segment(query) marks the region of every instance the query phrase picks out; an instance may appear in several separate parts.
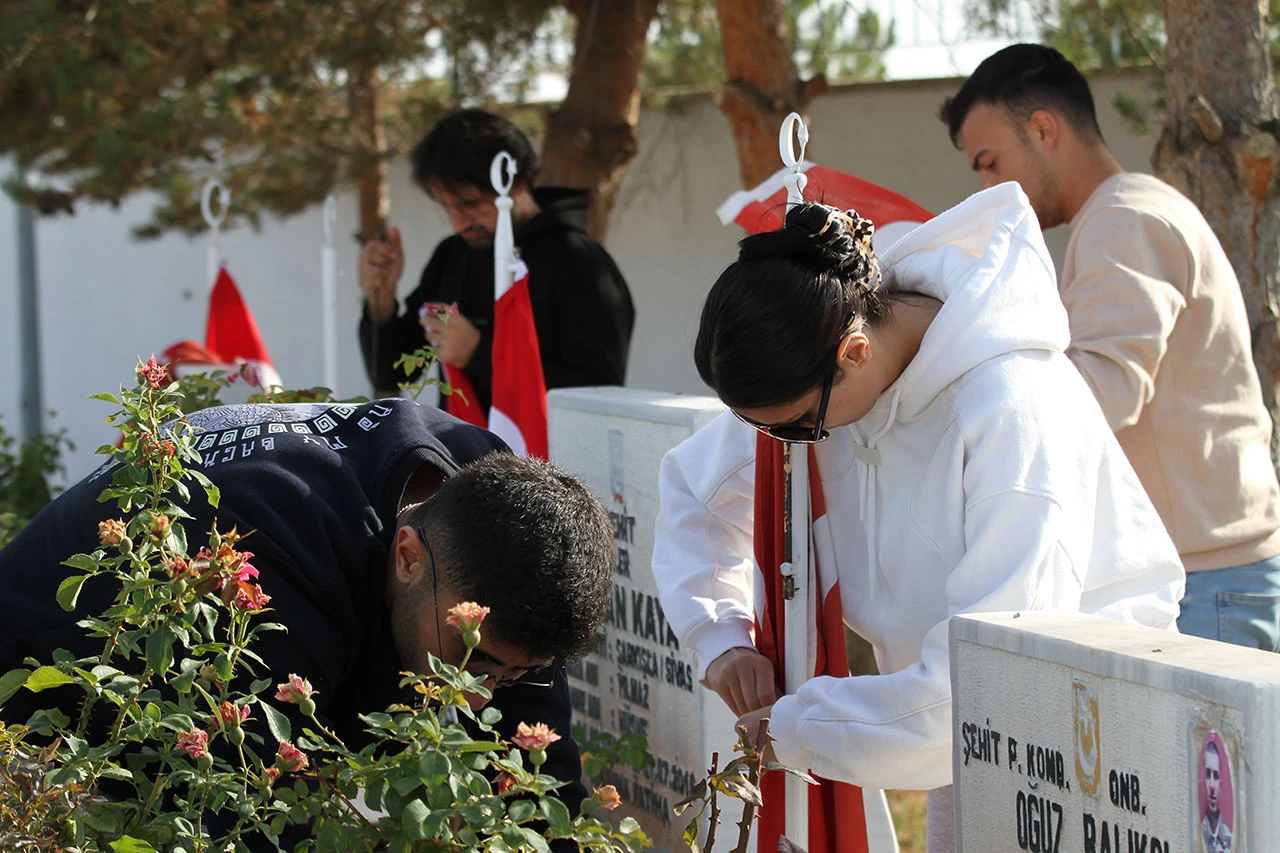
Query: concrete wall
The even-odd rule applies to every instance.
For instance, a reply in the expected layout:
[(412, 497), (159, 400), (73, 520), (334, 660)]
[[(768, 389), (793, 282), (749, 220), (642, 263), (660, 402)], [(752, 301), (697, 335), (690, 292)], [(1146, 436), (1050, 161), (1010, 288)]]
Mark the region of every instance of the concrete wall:
[[(69, 459), (69, 475), (77, 479), (93, 466), (92, 450), (113, 436), (103, 422), (109, 407), (85, 398), (129, 380), (133, 361), (185, 338), (204, 340), (206, 240), (172, 236), (142, 244), (130, 238), (129, 228), (144, 219), (153, 200), (139, 195), (117, 209), (87, 208), (75, 216), (37, 222), (45, 406), (59, 412), (52, 424), (67, 426), (79, 449)], [(704, 392), (690, 359), (702, 299), (717, 274), (733, 257), (739, 230), (720, 226), (713, 211), (739, 184), (729, 127), (709, 96), (672, 108), (642, 113), (640, 155), (627, 173), (607, 243), (630, 282), (639, 314), (627, 385), (676, 392)], [(958, 79), (842, 87), (819, 99), (812, 108), (810, 156), (817, 161), (884, 184), (937, 211), (955, 204), (977, 187), (963, 156), (952, 148), (934, 114), (941, 100), (960, 86)], [(286, 385), (318, 385), (322, 378), (320, 282), (321, 212), (319, 207), (284, 221), (267, 221), (260, 233), (241, 228), (224, 236), (225, 254)], [(16, 430), (19, 376), (15, 303), (16, 253), (13, 204), (0, 200), (0, 365), (0, 418)], [(408, 260), (400, 294), (409, 293), (433, 245), (448, 232), (446, 223), (430, 201), (410, 183), (405, 163), (396, 163), (391, 172), (391, 220), (403, 230)], [(355, 205), (350, 194), (339, 197), (340, 394), (368, 394), (354, 333), (360, 307), (355, 276), (356, 245), (344, 236), (354, 231)], [(1147, 170), (1152, 139), (1132, 136), (1110, 104), (1117, 89), (1140, 90), (1141, 78), (1103, 77), (1094, 81), (1104, 131), (1122, 165)], [(1060, 254), (1066, 234), (1050, 235), (1050, 247)]]

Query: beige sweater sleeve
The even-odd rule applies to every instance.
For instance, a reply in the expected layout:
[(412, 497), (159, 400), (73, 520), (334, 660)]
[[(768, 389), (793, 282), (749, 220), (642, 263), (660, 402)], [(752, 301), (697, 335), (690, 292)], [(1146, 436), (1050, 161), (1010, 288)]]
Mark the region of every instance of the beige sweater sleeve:
[(1176, 321), (1186, 304), (1185, 291), (1193, 269), (1190, 253), (1177, 232), (1162, 219), (1129, 208), (1111, 207), (1089, 213), (1073, 224), (1072, 252), (1064, 269), (1061, 296), (1069, 317), (1071, 340), (1067, 353), (1091, 388), (1114, 432), (1136, 423), (1154, 391), (1154, 381)]

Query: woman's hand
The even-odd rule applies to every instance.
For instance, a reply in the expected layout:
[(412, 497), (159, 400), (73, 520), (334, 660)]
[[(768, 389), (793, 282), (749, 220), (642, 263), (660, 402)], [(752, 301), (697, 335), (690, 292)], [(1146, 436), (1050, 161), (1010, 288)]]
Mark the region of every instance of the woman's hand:
[(761, 723), (764, 723), (764, 737), (761, 745), (763, 761), (772, 762), (777, 760), (772, 747), (772, 738), (769, 734), (768, 725), (772, 709), (772, 704), (740, 716), (735, 726), (746, 729), (749, 742), (755, 743), (757, 736), (761, 734)]
[(726, 703), (735, 715), (741, 716), (772, 705), (778, 697), (773, 664), (754, 648), (737, 647), (729, 650), (712, 662), (703, 681), (704, 686), (716, 692)]

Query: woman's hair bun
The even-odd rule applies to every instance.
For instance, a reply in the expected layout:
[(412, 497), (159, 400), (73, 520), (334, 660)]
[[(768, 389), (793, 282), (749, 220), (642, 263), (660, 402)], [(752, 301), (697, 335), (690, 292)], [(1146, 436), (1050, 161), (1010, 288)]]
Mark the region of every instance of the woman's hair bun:
[(816, 270), (834, 272), (857, 281), (865, 281), (867, 288), (873, 290), (879, 286), (879, 267), (872, 248), (873, 223), (853, 210), (845, 211), (820, 203), (810, 202), (795, 206), (788, 211), (783, 228), (771, 233), (774, 239), (747, 239), (741, 245), (740, 260), (745, 261), (768, 256), (783, 256)]

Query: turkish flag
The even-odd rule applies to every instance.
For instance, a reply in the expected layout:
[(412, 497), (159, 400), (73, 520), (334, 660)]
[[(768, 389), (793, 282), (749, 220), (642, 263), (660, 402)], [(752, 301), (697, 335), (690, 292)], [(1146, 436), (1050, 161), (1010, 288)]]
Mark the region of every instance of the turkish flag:
[(495, 285), (496, 290), (492, 364), (491, 406), (486, 419), (476, 400), (470, 381), (462, 370), (445, 365), (445, 378), (455, 390), (462, 390), (465, 401), (457, 393), (448, 396), (447, 407), (449, 413), (469, 423), (487, 428), (502, 439), (518, 456), (548, 458), (547, 393), (528, 288), (528, 271), (522, 261), (515, 265), (515, 281), (503, 290), (500, 275)]
[[(778, 568), (786, 557), (784, 550), (783, 508), (785, 499), (782, 442), (760, 433), (757, 437), (754, 538), (756, 561), (766, 576), (756, 587), (764, 590), (764, 605), (757, 618), (756, 644), (761, 653), (772, 661), (780, 684), (785, 683), (787, 660), (784, 645), (786, 615), (783, 592), (783, 578)], [(809, 787), (809, 838), (791, 840), (810, 853), (869, 853), (863, 790), (855, 785), (819, 778), (819, 785)], [(839, 589), (834, 570), (816, 566), (821, 595), (814, 598), (812, 617), (816, 626), (816, 663), (810, 676), (827, 675), (841, 677), (849, 675)], [(763, 776), (761, 789), (764, 805), (759, 811), (758, 850), (762, 853), (777, 851), (778, 837), (786, 833), (785, 773), (773, 772)], [(826, 510), (815, 454), (808, 453), (812, 525), (823, 524)]]
[[(877, 229), (873, 239), (876, 250), (881, 251), (913, 228), (933, 217), (931, 213), (908, 198), (878, 185), (843, 172), (806, 161), (800, 167), (808, 182), (803, 190), (806, 200), (817, 201), (843, 210), (854, 209), (861, 215), (871, 220)], [(753, 189), (736, 192), (722, 204), (717, 213), (723, 224), (736, 223), (752, 234), (781, 228), (786, 208), (787, 191), (782, 179), (792, 172), (784, 167)]]
[(528, 271), (523, 262), (517, 262), (514, 283), (496, 298), (494, 327), (492, 400), (489, 415), (489, 429), (505, 441), (517, 455), (546, 459), (548, 455), (547, 392), (528, 288)]
[(205, 349), (219, 362), (235, 367), (241, 363), (248, 363), (257, 372), (258, 385), (265, 390), (282, 384), (263, 342), (255, 320), (225, 265), (220, 268), (211, 295), (206, 331)]
[[(757, 613), (756, 646), (773, 662), (780, 684), (784, 684), (788, 657), (784, 642), (785, 614), (781, 563), (788, 558), (783, 549), (784, 483), (782, 442), (761, 434), (757, 439), (754, 542), (756, 561), (763, 575), (757, 587), (765, 592)], [(874, 223), (873, 245), (879, 252), (933, 215), (910, 199), (873, 183), (830, 168), (806, 162), (800, 167), (807, 179), (804, 197), (844, 210), (853, 209)], [(792, 840), (811, 853), (868, 853), (872, 843), (868, 833), (868, 812), (860, 786), (819, 778), (819, 784), (809, 788), (809, 838)], [(815, 667), (808, 677), (823, 675), (842, 677), (849, 676), (840, 594), (833, 567), (823, 567), (817, 559), (816, 549), (810, 548), (821, 593), (814, 602)], [(736, 223), (752, 234), (780, 228), (786, 211), (787, 190), (783, 180), (792, 170), (783, 168), (755, 188), (734, 193), (716, 212), (723, 224)], [(786, 828), (785, 773), (773, 772), (762, 779), (763, 807), (760, 811), (758, 850), (773, 853)], [(827, 523), (821, 481), (814, 454), (809, 452), (811, 530)], [(892, 839), (882, 839), (883, 827), (876, 826), (877, 847), (892, 847)]]
[(487, 418), (479, 403), (474, 387), (466, 373), (460, 368), (456, 368), (442, 361), (444, 377), (452, 392), (446, 398), (446, 412), (467, 423), (484, 428), (487, 428)]

